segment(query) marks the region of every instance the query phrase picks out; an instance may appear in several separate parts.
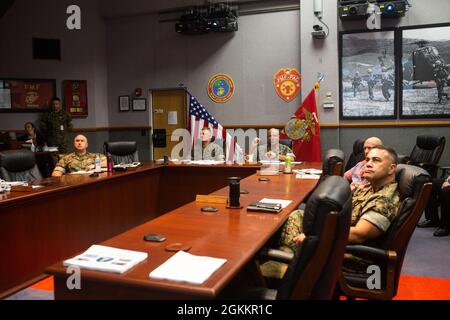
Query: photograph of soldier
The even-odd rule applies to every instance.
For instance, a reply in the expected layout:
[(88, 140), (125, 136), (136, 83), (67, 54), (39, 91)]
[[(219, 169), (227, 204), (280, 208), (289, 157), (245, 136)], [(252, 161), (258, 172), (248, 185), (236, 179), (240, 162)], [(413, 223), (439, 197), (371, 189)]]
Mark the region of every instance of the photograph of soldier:
[(356, 72), (352, 80), (353, 96), (356, 97), (359, 87), (362, 83), (361, 76), (360, 78), (359, 72)]
[(381, 70), (384, 71), (382, 75), (382, 88), (381, 86), (383, 97), (387, 100), (385, 101), (389, 101), (391, 97), (391, 94), (389, 90), (394, 90), (395, 88), (394, 86), (395, 82), (394, 75), (386, 70)]
[(393, 31), (348, 33), (342, 34), (341, 59), (341, 96), (342, 106), (340, 115), (342, 119), (381, 118), (382, 119), (393, 118), (395, 115), (395, 101), (394, 97), (395, 89), (395, 80), (396, 72), (394, 51), (395, 45), (395, 35)]
[(69, 113), (62, 109), (61, 102), (59, 98), (53, 98), (51, 102), (51, 111), (47, 112), (42, 115), (40, 124), (42, 132), (47, 136), (48, 141), (48, 145), (52, 147), (58, 147), (58, 153), (63, 154), (68, 152), (69, 141), (68, 134), (69, 131), (72, 127), (72, 119)]
[(449, 79), (449, 74), (446, 66), (444, 66), (442, 61), (441, 60), (437, 60), (434, 64), (434, 79), (436, 84), (438, 99), (438, 103), (442, 103), (442, 97), (445, 96), (447, 100), (448, 98), (448, 94), (444, 92), (444, 88), (446, 85)]
[(374, 87), (376, 83), (376, 79), (373, 74), (372, 69), (369, 68), (367, 71), (367, 75), (366, 79), (368, 91), (369, 99), (372, 100), (374, 99)]
[(408, 118), (433, 117), (450, 117), (450, 100), (448, 96), (450, 81), (450, 26), (444, 27), (432, 27), (402, 30), (402, 49), (403, 53), (402, 60), (403, 73), (402, 82), (402, 100), (400, 112), (400, 116)]

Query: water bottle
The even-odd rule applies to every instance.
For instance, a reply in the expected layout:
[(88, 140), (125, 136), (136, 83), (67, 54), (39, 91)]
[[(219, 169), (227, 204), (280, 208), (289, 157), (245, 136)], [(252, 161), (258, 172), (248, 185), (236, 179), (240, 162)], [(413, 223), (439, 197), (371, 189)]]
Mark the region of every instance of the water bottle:
[(239, 208), (240, 206), (240, 177), (230, 177), (228, 178), (229, 184), (229, 207), (234, 208)]
[(288, 153), (285, 158), (285, 162), (284, 173), (288, 174), (291, 173), (292, 173), (292, 166), (291, 162), (292, 160), (291, 155), (292, 154)]
[(101, 163), (99, 155), (96, 155), (95, 162), (95, 168), (94, 172), (99, 173), (101, 172)]
[(108, 172), (112, 172), (113, 170), (113, 161), (112, 157), (110, 153), (107, 153), (106, 158), (107, 156), (107, 170)]

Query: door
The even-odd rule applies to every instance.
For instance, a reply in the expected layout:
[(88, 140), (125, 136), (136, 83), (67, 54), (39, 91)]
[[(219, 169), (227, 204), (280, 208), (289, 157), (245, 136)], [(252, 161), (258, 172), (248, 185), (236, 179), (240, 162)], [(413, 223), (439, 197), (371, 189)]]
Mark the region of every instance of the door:
[(170, 156), (173, 147), (180, 142), (176, 141), (171, 142), (171, 136), (173, 131), (179, 128), (186, 128), (186, 90), (178, 89), (176, 90), (156, 90), (152, 91), (152, 117), (153, 139), (153, 159), (162, 159), (165, 155)]

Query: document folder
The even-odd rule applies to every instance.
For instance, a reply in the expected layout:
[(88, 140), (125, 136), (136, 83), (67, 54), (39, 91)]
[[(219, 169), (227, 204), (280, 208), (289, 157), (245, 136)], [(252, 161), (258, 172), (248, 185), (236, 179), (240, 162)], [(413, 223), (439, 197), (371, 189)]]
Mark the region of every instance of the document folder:
[(252, 202), (247, 206), (247, 211), (255, 211), (271, 213), (279, 213), (282, 209), (282, 205), (277, 203), (277, 204), (272, 203), (256, 202)]

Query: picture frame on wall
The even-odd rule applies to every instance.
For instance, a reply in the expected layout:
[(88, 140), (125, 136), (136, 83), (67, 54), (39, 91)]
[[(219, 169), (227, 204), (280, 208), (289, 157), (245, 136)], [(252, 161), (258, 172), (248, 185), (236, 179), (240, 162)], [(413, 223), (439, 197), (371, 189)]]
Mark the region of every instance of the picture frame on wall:
[(0, 78), (0, 113), (15, 113), (38, 112), (43, 112), (50, 109), (51, 99), (56, 96), (56, 79), (36, 79)]
[(135, 111), (146, 111), (146, 98), (134, 98), (132, 104), (132, 110)]
[(119, 96), (119, 112), (123, 112), (130, 111), (130, 96), (126, 95), (122, 96)]
[(450, 24), (437, 24), (424, 26), (406, 27), (402, 28), (401, 33), (401, 54), (402, 60), (400, 102), (400, 118), (450, 118)]
[(88, 109), (87, 86), (87, 80), (63, 80), (63, 94), (65, 110), (74, 118), (83, 118), (88, 116)]
[(340, 68), (339, 72), (340, 84), (340, 120), (385, 119), (397, 119), (397, 100), (396, 79), (397, 75), (396, 58), (397, 54), (396, 43), (396, 33), (394, 29), (386, 29), (381, 31), (345, 32), (340, 33)]

